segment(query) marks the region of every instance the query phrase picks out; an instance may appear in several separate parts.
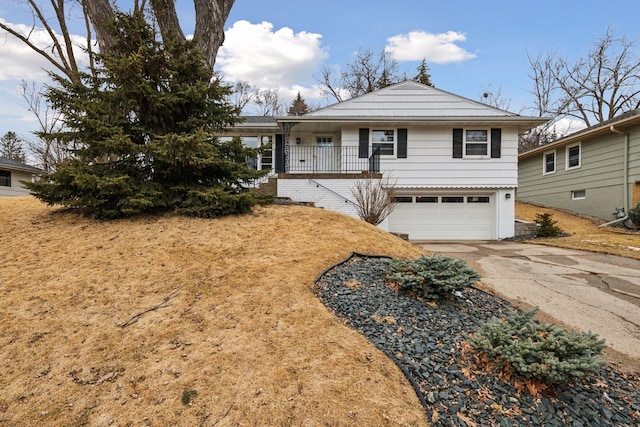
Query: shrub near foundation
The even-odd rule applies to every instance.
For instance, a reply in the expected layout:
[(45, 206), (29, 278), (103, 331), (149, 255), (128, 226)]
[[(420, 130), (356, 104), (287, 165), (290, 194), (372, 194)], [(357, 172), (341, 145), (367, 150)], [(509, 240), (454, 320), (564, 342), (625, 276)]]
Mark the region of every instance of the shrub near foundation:
[(468, 341), (472, 347), (487, 355), (491, 359), (500, 362), (508, 362), (515, 372), (525, 378), (539, 380), (550, 385), (581, 379), (598, 370), (604, 362), (601, 356), (605, 341), (592, 332), (583, 332), (561, 329), (552, 324), (542, 324), (533, 319), (538, 307), (525, 312), (512, 311), (506, 319), (494, 319), (482, 325), (480, 329), (474, 337), (469, 337)]
[(404, 260), (400, 259), (391, 259), (388, 280), (397, 284), (401, 290), (413, 292), (419, 297), (432, 300), (442, 299), (449, 297), (455, 292), (472, 285), (480, 279), (479, 274), (467, 266), (464, 261), (437, 254), (426, 257), (422, 255), (415, 259)]

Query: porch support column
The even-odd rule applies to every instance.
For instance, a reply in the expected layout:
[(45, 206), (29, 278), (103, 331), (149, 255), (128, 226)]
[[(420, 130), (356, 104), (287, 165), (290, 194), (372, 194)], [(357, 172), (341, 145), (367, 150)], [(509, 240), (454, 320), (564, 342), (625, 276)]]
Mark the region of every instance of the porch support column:
[(289, 160), (290, 150), (290, 136), (291, 130), (300, 122), (284, 122), (280, 124), (283, 131), (283, 139), (284, 137), (283, 150), (284, 150), (283, 154), (284, 172), (289, 174), (290, 170), (290, 164)]

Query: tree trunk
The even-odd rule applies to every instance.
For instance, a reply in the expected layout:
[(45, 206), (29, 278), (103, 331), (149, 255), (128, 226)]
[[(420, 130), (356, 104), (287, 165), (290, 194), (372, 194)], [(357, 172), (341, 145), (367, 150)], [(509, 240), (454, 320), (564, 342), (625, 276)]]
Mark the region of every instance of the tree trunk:
[(153, 9), (163, 40), (167, 41), (175, 39), (181, 41), (187, 40), (186, 39), (180, 26), (175, 7), (175, 0), (151, 0), (151, 5)]
[(218, 51), (224, 40), (224, 26), (235, 0), (194, 0), (196, 15), (196, 23), (195, 27), (194, 38), (199, 47), (204, 51), (208, 65), (213, 68)]
[(94, 29), (98, 43), (101, 52), (108, 52), (114, 41), (114, 39), (110, 32), (110, 25), (115, 19), (113, 10), (109, 0), (86, 0), (86, 9)]
[[(194, 0), (196, 15), (196, 23), (194, 35), (197, 44), (203, 50), (208, 65), (213, 68), (218, 50), (224, 41), (224, 26), (235, 0)], [(101, 52), (108, 52), (113, 42), (113, 38), (109, 32), (109, 25), (114, 19), (114, 12), (109, 0), (85, 0), (87, 4), (87, 10), (94, 28)], [(163, 40), (167, 41), (172, 39), (181, 40), (187, 40), (181, 28), (177, 14), (174, 0), (151, 0), (150, 3), (153, 9)]]

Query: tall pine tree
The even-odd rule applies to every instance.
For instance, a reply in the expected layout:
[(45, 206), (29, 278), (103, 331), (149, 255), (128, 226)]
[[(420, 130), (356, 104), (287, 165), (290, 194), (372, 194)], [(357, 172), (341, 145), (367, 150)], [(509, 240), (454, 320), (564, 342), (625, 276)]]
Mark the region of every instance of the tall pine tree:
[(23, 147), (21, 138), (19, 138), (15, 132), (10, 131), (0, 138), (0, 157), (21, 162), (24, 163), (26, 160), (26, 155)]
[(426, 62), (426, 58), (425, 60), (424, 57), (421, 63), (417, 69), (418, 74), (412, 79), (423, 84), (429, 86), (433, 87), (434, 86), (431, 80), (431, 76), (428, 72), (429, 68)]
[(99, 218), (114, 218), (174, 209), (183, 214), (211, 217), (248, 212), (255, 203), (245, 184), (267, 173), (248, 168), (246, 158), (257, 155), (255, 150), (244, 148), (238, 139), (223, 143), (216, 137), (223, 129), (238, 122), (239, 111), (225, 101), (230, 91), (207, 66), (203, 55), (193, 42), (159, 42), (153, 28), (146, 23), (141, 11), (130, 14), (118, 13), (114, 33), (116, 40), (109, 54), (99, 55), (97, 76), (83, 75), (83, 85), (53, 76), (58, 86), (49, 88), (46, 96), (53, 106), (61, 111), (66, 125), (63, 131), (39, 136), (50, 139), (58, 138), (73, 147), (73, 158), (37, 183), (27, 185), (34, 195), (46, 203), (81, 209)]
[(288, 111), (288, 115), (293, 116), (297, 116), (306, 114), (309, 112), (309, 108), (305, 101), (300, 92), (298, 92), (297, 97), (293, 100), (291, 105)]

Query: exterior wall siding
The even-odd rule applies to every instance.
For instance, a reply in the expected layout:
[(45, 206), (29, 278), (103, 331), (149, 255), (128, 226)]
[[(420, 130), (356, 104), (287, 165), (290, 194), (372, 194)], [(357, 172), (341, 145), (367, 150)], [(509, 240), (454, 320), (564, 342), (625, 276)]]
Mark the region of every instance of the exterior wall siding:
[(11, 187), (4, 186), (0, 186), (0, 197), (12, 197), (27, 196), (31, 193), (24, 187), (20, 181), (32, 181), (32, 173), (12, 170), (11, 173)]
[[(399, 159), (394, 156), (381, 156), (380, 165), (381, 171), (390, 174), (392, 178), (397, 180), (397, 187), (425, 187), (436, 188), (441, 187), (470, 188), (515, 187), (517, 183), (517, 152), (518, 138), (516, 129), (502, 128), (502, 150), (500, 158), (465, 159), (454, 159), (452, 155), (452, 126), (448, 127), (408, 127), (407, 159)], [(358, 126), (343, 128), (342, 144), (346, 146), (358, 146)], [(379, 128), (395, 128), (403, 126), (384, 125)]]
[(639, 202), (640, 204), (640, 126), (629, 133), (629, 172), (630, 198), (632, 198), (632, 203), (631, 207), (636, 207)]
[(498, 190), (495, 195), (496, 214), (495, 219), (496, 223), (495, 228), (498, 239), (510, 238), (515, 236), (515, 224), (514, 220), (515, 216), (515, 188), (513, 189), (506, 189)]
[(278, 188), (277, 191), (278, 197), (287, 197), (298, 202), (313, 202), (316, 206), (345, 214), (359, 219), (357, 212), (355, 202), (351, 190), (356, 180), (352, 179), (315, 179), (311, 180), (307, 178), (305, 179), (278, 179), (277, 184)]
[[(581, 140), (581, 165), (579, 169), (566, 170), (566, 147), (557, 147), (556, 152), (556, 173), (543, 175), (543, 153), (522, 159), (519, 165), (519, 182), (517, 200), (560, 208), (609, 221), (615, 219), (612, 215), (615, 208), (625, 206), (623, 194), (623, 186), (624, 170), (623, 159), (625, 136), (611, 134), (598, 138)], [(584, 190), (586, 198), (573, 200), (572, 191)], [(640, 174), (640, 161), (638, 161), (638, 171)], [(630, 183), (635, 180), (630, 175)], [(631, 184), (628, 186), (631, 195)], [(630, 150), (630, 165), (632, 155)], [(640, 152), (634, 156), (640, 157)]]

